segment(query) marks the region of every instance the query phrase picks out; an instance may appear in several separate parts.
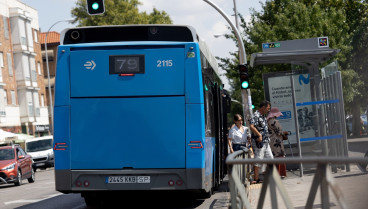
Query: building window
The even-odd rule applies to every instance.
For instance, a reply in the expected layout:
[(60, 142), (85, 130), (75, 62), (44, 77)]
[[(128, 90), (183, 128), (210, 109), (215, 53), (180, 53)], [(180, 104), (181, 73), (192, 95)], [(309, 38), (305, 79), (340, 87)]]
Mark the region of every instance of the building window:
[[(0, 99), (0, 116), (2, 117), (6, 116), (5, 107), (6, 103), (4, 102), (5, 101)], [(4, 95), (5, 90), (1, 88), (0, 89), (0, 95)]]
[(19, 33), (21, 44), (22, 45), (26, 46), (27, 45), (26, 32), (25, 25), (25, 21), (23, 19), (19, 19), (18, 22), (19, 29)]
[(9, 76), (13, 76), (12, 62), (12, 58), (11, 53), (7, 53), (7, 58), (8, 68)]
[(33, 51), (34, 40), (33, 42), (32, 30), (31, 25), (29, 21), (27, 21), (26, 24), (26, 34), (28, 45), (29, 48), (32, 48), (32, 49), (28, 49), (31, 51)]
[(0, 67), (4, 67), (4, 61), (3, 56), (3, 52), (0, 52)]
[(37, 44), (38, 42), (38, 31), (36, 30), (34, 30), (34, 40)]
[(2, 73), (2, 69), (1, 68), (5, 67), (4, 66), (4, 61), (3, 54), (4, 53), (0, 52), (0, 68), (1, 66), (0, 70), (0, 82), (3, 82)]
[(22, 57), (22, 61), (24, 73), (24, 77), (26, 81), (30, 81), (31, 79), (30, 72), (29, 59), (27, 55), (25, 54), (23, 54)]
[(8, 18), (4, 16), (3, 15), (4, 29), (4, 34), (6, 39), (9, 39), (9, 34), (8, 19), (7, 21)]
[(37, 82), (37, 77), (36, 66), (35, 59), (34, 57), (30, 57), (30, 64), (31, 76), (32, 82)]
[(40, 115), (40, 109), (39, 96), (38, 92), (33, 92), (34, 99), (35, 115), (37, 117), (41, 116)]
[(7, 105), (8, 104), (7, 99), (7, 92), (8, 91), (4, 90), (4, 104)]
[(32, 96), (33, 98), (32, 92), (28, 91), (27, 90), (26, 95), (28, 110), (28, 115), (29, 117), (34, 116), (34, 107), (33, 100)]
[(16, 105), (16, 98), (15, 91), (11, 91), (10, 94), (11, 92), (11, 103), (12, 105)]
[(37, 62), (37, 66), (38, 74), (41, 75), (42, 75), (41, 67), (41, 63), (39, 62)]
[(44, 94), (41, 94), (41, 106), (44, 107), (45, 105), (44, 98)]

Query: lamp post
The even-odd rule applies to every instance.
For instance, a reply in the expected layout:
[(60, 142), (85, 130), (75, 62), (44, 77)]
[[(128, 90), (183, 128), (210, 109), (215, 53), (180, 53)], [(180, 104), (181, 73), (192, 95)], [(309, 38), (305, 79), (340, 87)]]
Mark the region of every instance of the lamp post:
[(236, 27), (239, 31), (238, 15), (236, 4), (236, 0), (233, 0), (234, 6), (234, 11), (235, 19)]
[[(238, 42), (239, 62), (241, 64), (246, 64), (247, 62), (245, 49), (243, 41), (238, 30), (237, 26), (239, 25), (235, 26), (225, 12), (215, 4), (209, 0), (202, 0), (204, 1), (210, 5), (220, 13), (225, 19), (231, 27), (236, 37)], [(252, 111), (251, 107), (252, 105), (250, 93), (249, 89), (241, 89), (241, 93), (242, 97), (244, 118), (246, 118), (250, 119), (252, 116)], [(234, 1), (234, 5), (236, 22), (238, 25), (237, 17), (236, 4), (235, 0)]]
[(50, 107), (51, 123), (51, 133), (53, 136), (53, 102), (51, 89), (50, 80), (50, 75), (48, 59), (47, 46), (47, 38), (48, 34), (52, 28), (52, 27), (61, 22), (67, 22), (71, 23), (74, 19), (68, 19), (64, 20), (61, 20), (56, 22), (50, 27), (46, 33), (44, 42), (45, 44), (45, 48), (46, 64), (48, 80), (48, 84), (49, 102)]

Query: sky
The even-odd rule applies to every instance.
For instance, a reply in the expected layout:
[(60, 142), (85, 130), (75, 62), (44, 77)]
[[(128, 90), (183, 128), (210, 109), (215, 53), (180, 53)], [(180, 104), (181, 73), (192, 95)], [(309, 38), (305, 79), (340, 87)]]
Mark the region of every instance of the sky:
[[(228, 24), (224, 18), (211, 6), (202, 0), (139, 0), (142, 4), (139, 8), (140, 11), (152, 12), (153, 8), (166, 11), (173, 21), (174, 24), (187, 25), (193, 26), (201, 38), (206, 42), (214, 56), (223, 57), (230, 57), (229, 52), (233, 52), (237, 51), (237, 47), (233, 41), (229, 40), (222, 36), (215, 38), (214, 35), (222, 35), (230, 32), (227, 28)], [(42, 33), (48, 31), (51, 26), (58, 21), (72, 18), (71, 13), (72, 8), (75, 7), (76, 0), (19, 0), (37, 10), (38, 10), (40, 28)], [(251, 8), (260, 11), (261, 9), (261, 2), (265, 2), (265, 0), (236, 0), (236, 5), (238, 12), (243, 15), (246, 19), (249, 19)], [(231, 21), (235, 24), (234, 11), (234, 0), (211, 0), (218, 6), (230, 17)], [(66, 22), (60, 22), (50, 29), (53, 31), (61, 32), (63, 29), (76, 26)], [(222, 79), (225, 84), (225, 88), (230, 89), (226, 80), (222, 75)], [(220, 74), (224, 73), (220, 70)]]

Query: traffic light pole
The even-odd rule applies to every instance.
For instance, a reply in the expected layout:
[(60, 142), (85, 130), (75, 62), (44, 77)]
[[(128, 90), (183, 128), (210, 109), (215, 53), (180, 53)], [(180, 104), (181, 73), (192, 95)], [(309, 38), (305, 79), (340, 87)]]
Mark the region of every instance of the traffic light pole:
[[(202, 0), (204, 1), (210, 5), (220, 13), (230, 25), (236, 37), (238, 42), (239, 56), (239, 64), (246, 64), (247, 62), (245, 49), (243, 41), (237, 28), (232, 22), (225, 12), (215, 4), (209, 0)], [(252, 104), (251, 100), (250, 89), (241, 89), (242, 100), (243, 106), (243, 116), (245, 120), (247, 126), (249, 126), (249, 121), (247, 124), (247, 122), (252, 116)]]

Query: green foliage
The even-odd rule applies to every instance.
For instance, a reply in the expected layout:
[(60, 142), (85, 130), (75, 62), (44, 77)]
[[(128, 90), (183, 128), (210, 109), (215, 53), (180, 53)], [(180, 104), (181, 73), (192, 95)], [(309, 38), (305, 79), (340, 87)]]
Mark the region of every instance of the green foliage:
[[(258, 12), (253, 10), (251, 15), (251, 19), (248, 24), (241, 17), (241, 26), (248, 62), (252, 53), (257, 53), (262, 51), (262, 43), (297, 39), (301, 39), (324, 36), (329, 36), (330, 48), (341, 49), (341, 52), (332, 59), (338, 60), (343, 76), (343, 81), (345, 104), (346, 109), (353, 108), (352, 102), (359, 98), (362, 106), (367, 105), (368, 61), (368, 28), (367, 21), (368, 13), (367, 0), (363, 1), (359, 0), (270, 0), (262, 4), (262, 11)], [(286, 71), (291, 70), (291, 66), (286, 64), (280, 65), (256, 66), (249, 70), (252, 101), (256, 106), (264, 97), (262, 74), (270, 72)], [(232, 97), (238, 100), (240, 99), (240, 87), (239, 76), (237, 69), (238, 58), (236, 54), (231, 54), (232, 58), (220, 58), (220, 66), (226, 71), (225, 75), (229, 78), (231, 87), (233, 88)], [(228, 37), (233, 39), (236, 44), (236, 41), (233, 34), (229, 34)]]
[(138, 7), (141, 3), (139, 0), (105, 0), (105, 12), (101, 15), (94, 15), (92, 16), (88, 14), (85, 0), (77, 0), (76, 7), (72, 9), (71, 14), (75, 18), (75, 22), (78, 22), (78, 26), (89, 26), (112, 25), (137, 24), (172, 24), (172, 21), (168, 15), (165, 11), (161, 11), (154, 9), (152, 13), (148, 14), (145, 12), (139, 12)]

